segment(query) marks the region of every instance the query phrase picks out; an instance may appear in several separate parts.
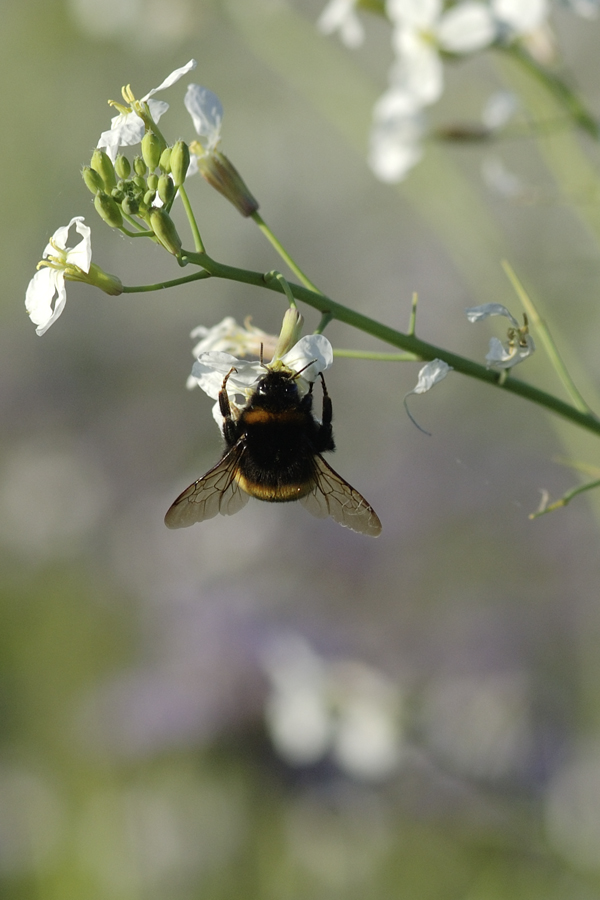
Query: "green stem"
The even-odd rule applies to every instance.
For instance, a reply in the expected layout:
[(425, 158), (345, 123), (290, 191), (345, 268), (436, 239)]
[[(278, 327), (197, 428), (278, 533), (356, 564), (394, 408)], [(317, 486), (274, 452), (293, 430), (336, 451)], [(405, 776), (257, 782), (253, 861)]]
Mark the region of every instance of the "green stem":
[(189, 199), (182, 184), (179, 188), (179, 193), (189, 222), (193, 237), (196, 251), (200, 253), (205, 253), (205, 249), (199, 230)]
[(548, 505), (545, 505), (536, 512), (529, 515), (529, 519), (534, 519), (539, 517), (544, 514), (565, 506), (576, 496), (582, 493), (600, 486), (600, 479), (599, 479), (577, 487), (565, 493), (562, 498)]
[(313, 283), (305, 274), (295, 262), (276, 237), (264, 221), (257, 211), (252, 214), (252, 218), (283, 260), (284, 260), (290, 269), (306, 288), (317, 293), (320, 293), (319, 289)]
[(123, 286), (122, 293), (133, 293), (148, 292), (166, 289), (195, 281), (211, 277), (211, 273), (207, 271), (203, 270), (191, 275), (172, 280), (149, 285), (133, 286)]
[(408, 362), (419, 361), (421, 358), (412, 353), (385, 353), (335, 348), (333, 352), (335, 358), (350, 358), (381, 361)]
[(597, 141), (600, 135), (598, 122), (588, 111), (574, 91), (557, 75), (551, 72), (545, 67), (540, 64), (518, 43), (514, 43), (509, 46), (501, 49), (506, 54), (514, 59), (531, 75), (543, 84), (579, 127)]
[[(412, 335), (402, 333), (338, 303), (319, 292), (315, 292), (294, 283), (289, 283), (294, 298), (329, 316), (414, 355), (417, 359), (429, 361), (437, 358), (445, 362), (458, 372), (529, 400), (547, 409), (587, 430), (600, 435), (600, 420), (533, 386), (508, 375), (501, 384), (499, 374), (467, 359), (421, 340)], [(276, 281), (266, 282), (263, 273), (225, 265), (213, 260), (205, 254), (182, 251), (182, 260), (201, 266), (212, 276), (235, 281), (283, 293), (281, 285)]]

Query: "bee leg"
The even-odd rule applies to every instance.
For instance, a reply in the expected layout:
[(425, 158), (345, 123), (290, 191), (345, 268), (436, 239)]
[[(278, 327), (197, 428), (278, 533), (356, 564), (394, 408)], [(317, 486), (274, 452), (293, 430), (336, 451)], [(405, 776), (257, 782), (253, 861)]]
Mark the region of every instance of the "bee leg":
[(224, 379), (218, 396), (219, 408), (224, 420), (223, 427), (223, 431), (226, 442), (228, 446), (232, 446), (235, 442), (237, 438), (236, 429), (236, 423), (232, 416), (230, 404), (226, 387), (228, 380), (232, 373), (238, 371), (232, 367)]
[(321, 379), (323, 392), (322, 419), (319, 431), (320, 447), (320, 452), (335, 450), (332, 427), (332, 403), (326, 388), (325, 381), (322, 373), (319, 373)]

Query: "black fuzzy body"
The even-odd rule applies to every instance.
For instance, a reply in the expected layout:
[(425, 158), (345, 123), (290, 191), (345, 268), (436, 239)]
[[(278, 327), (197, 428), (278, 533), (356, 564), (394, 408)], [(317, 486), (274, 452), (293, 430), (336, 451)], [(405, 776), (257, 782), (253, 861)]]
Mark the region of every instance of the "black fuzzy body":
[(331, 402), (323, 383), (323, 420), (320, 424), (312, 414), (312, 389), (301, 398), (295, 374), (282, 371), (269, 371), (259, 381), (255, 391), (237, 419), (233, 418), (225, 388), (220, 392), (219, 401), (224, 420), (225, 454), (237, 446), (241, 449), (236, 472), (236, 479), (241, 488), (248, 494), (270, 502), (285, 502), (299, 499), (312, 491), (315, 484), (315, 455), (335, 449), (331, 425), (332, 413)]

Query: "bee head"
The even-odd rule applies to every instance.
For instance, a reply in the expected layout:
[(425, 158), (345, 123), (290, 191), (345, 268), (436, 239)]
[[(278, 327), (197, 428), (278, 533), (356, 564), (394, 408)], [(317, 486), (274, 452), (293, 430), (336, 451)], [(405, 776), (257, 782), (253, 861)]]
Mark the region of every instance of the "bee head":
[(257, 405), (276, 409), (285, 408), (299, 401), (298, 386), (294, 374), (282, 371), (268, 371), (266, 375), (262, 376), (257, 383), (253, 399), (253, 403)]

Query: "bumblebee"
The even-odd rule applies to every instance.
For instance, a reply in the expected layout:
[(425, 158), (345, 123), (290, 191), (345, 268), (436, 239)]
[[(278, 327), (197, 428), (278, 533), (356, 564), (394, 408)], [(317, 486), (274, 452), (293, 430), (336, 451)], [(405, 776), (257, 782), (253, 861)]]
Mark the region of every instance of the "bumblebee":
[(332, 404), (321, 373), (323, 395), (322, 421), (318, 423), (312, 412), (312, 382), (305, 396), (300, 395), (297, 380), (299, 373), (267, 367), (267, 373), (259, 379), (247, 403), (237, 416), (233, 414), (226, 387), (233, 368), (225, 378), (218, 396), (219, 408), (224, 420), (223, 429), (225, 449), (221, 460), (202, 477), (189, 486), (174, 502), (164, 518), (168, 528), (186, 527), (218, 515), (231, 515), (239, 511), (252, 496), (264, 501), (277, 503), (299, 500), (312, 515), (321, 518), (331, 516), (336, 522), (357, 532), (375, 537), (381, 532), (381, 522), (373, 509), (364, 498), (328, 465), (321, 454), (335, 450), (332, 428)]

